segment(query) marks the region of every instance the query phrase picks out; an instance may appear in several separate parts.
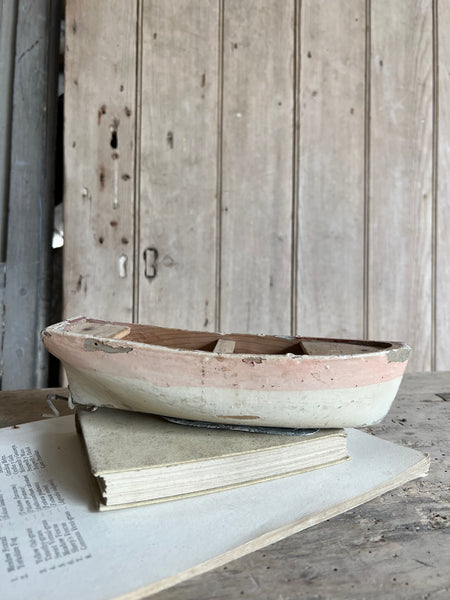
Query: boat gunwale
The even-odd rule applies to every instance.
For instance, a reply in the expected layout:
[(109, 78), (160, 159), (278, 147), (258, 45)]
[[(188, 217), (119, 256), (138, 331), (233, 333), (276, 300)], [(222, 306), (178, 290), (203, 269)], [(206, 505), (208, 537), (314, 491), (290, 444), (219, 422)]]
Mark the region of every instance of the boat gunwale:
[[(354, 359), (363, 359), (380, 357), (394, 351), (411, 350), (410, 346), (403, 342), (330, 338), (275, 335), (271, 334), (243, 334), (199, 331), (178, 329), (187, 333), (208, 333), (220, 336), (247, 335), (258, 338), (271, 337), (295, 341), (316, 341), (343, 343), (358, 345), (365, 343), (369, 344), (385, 344), (389, 346), (369, 352), (346, 354), (319, 354), (267, 353), (256, 352), (248, 353), (221, 353), (198, 349), (187, 349), (124, 339), (120, 339), (65, 330), (65, 328), (79, 321), (94, 322), (116, 325), (130, 326), (129, 322), (107, 321), (83, 316), (68, 319), (48, 326), (43, 330), (41, 335), (45, 338), (45, 332), (75, 339), (96, 339), (112, 347), (130, 347), (145, 350), (149, 348), (179, 355), (196, 357), (213, 358), (221, 357), (228, 360), (234, 358), (243, 360), (247, 359), (282, 360), (332, 361)], [(131, 324), (135, 325), (164, 328), (165, 327), (146, 324)], [(178, 328), (165, 328), (174, 330)]]

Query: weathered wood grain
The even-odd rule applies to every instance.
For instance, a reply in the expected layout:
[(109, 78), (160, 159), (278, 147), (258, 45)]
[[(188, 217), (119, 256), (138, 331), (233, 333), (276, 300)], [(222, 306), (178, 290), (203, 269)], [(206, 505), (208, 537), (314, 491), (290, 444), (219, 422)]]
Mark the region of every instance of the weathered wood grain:
[(3, 371), (3, 362), (2, 358), (4, 327), (4, 320), (3, 315), (5, 284), (8, 208), (10, 169), (11, 135), (12, 107), (15, 54), (15, 44), (18, 6), (16, 0), (1, 0), (0, 5), (0, 141), (0, 305), (2, 313), (0, 325), (0, 378)]
[(231, 0), (224, 3), (223, 94), (223, 117), (221, 269), (221, 309), (220, 328), (227, 331), (290, 333), (291, 255), (292, 172), (294, 13), (294, 4), (260, 0), (251, 4)]
[(9, 185), (11, 128), (13, 88), (15, 53), (15, 45), (18, 5), (16, 0), (1, 0), (0, 5), (0, 119), (0, 246), (0, 262), (4, 262), (6, 255), (6, 243)]
[(219, 339), (215, 345), (213, 351), (213, 352), (220, 353), (233, 353), (235, 349), (236, 343), (234, 340)]
[(436, 370), (449, 368), (450, 362), (450, 347), (447, 334), (450, 330), (450, 183), (450, 63), (450, 41), (448, 33), (450, 25), (450, 6), (448, 2), (439, 2), (437, 19), (437, 55), (435, 59), (438, 71), (437, 92), (436, 96), (438, 100), (437, 113), (437, 163), (436, 174), (437, 178), (436, 251), (436, 324)]
[(46, 384), (48, 365), (47, 354), (40, 342), (39, 331), (48, 324), (50, 300), (50, 255), (54, 197), (53, 198), (57, 104), (57, 71), (59, 54), (60, 0), (23, 0), (18, 5), (12, 110), (9, 203), (4, 311), (5, 331), (3, 347), (3, 366), (2, 389), (15, 389), (27, 387), (38, 387)]
[(369, 337), (374, 338), (388, 337), (405, 341), (413, 347), (409, 370), (427, 370), (431, 367), (432, 235), (432, 14), (430, 1), (395, 3), (383, 1), (372, 2), (371, 135), (369, 238)]
[(218, 3), (211, 1), (200, 3), (150, 0), (143, 5), (143, 46), (141, 99), (142, 111), (140, 208), (139, 320), (156, 324), (198, 329), (214, 329), (216, 297), (216, 211), (217, 159), (219, 32)]
[(298, 276), (297, 331), (302, 335), (362, 338), (364, 326), (364, 202), (365, 100), (365, 2), (330, 2), (313, 0), (302, 2), (301, 24), (300, 115), (299, 186), (298, 211)]
[(406, 375), (391, 411), (381, 424), (370, 429), (375, 435), (430, 453), (432, 463), (430, 473), (425, 479), (412, 482), (360, 507), (198, 577), (152, 596), (156, 600), (184, 600), (189, 598), (225, 600), (242, 597), (268, 600), (279, 599), (319, 598), (323, 600), (346, 600), (411, 599), (444, 600), (450, 593), (450, 574), (448, 568), (448, 557), (450, 550), (450, 517), (448, 457), (450, 453), (450, 442), (448, 434), (449, 404), (434, 394), (450, 390), (450, 372)]
[(133, 297), (134, 187), (137, 6), (136, 0), (128, 2), (121, 1), (88, 3), (82, 0), (67, 1), (66, 18), (65, 137), (65, 186), (64, 209), (65, 230), (64, 273), (64, 316), (71, 317), (81, 314), (125, 321), (132, 321)]
[(8, 391), (4, 391), (0, 392), (0, 427), (14, 427), (26, 422), (36, 421), (46, 417), (44, 415), (51, 415), (54, 413), (46, 401), (48, 394), (51, 398), (57, 396), (51, 400), (54, 406), (61, 416), (74, 413), (68, 406), (67, 400), (68, 394), (67, 388), (43, 388), (41, 389), (35, 389)]
[[(101, 317), (199, 329), (288, 333), (292, 325), (299, 334), (400, 339), (414, 347), (409, 369), (448, 368), (450, 359), (445, 336), (450, 322), (448, 303), (449, 269), (448, 130), (447, 3), (421, 0), (402, 3), (358, 1), (354, 3), (310, 1), (283, 3), (261, 0), (254, 3), (135, 0), (131, 3), (67, 0), (66, 179), (65, 316), (83, 313)], [(437, 61), (433, 64), (433, 14), (438, 9), (434, 54)], [(433, 101), (438, 143), (433, 145)], [(114, 139), (115, 118), (121, 123)], [(440, 76), (433, 89), (433, 73)]]

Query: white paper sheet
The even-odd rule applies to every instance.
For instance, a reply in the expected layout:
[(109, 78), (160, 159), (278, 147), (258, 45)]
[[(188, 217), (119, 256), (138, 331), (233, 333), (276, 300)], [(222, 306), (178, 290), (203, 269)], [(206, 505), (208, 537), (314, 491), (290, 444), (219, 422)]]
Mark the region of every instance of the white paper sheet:
[(170, 584), (182, 579), (198, 565), (200, 572), (276, 540), (356, 505), (381, 493), (380, 486), (386, 491), (426, 472), (426, 462), (421, 454), (351, 429), (348, 440), (351, 460), (325, 469), (236, 489), (177, 501), (107, 512), (96, 512), (91, 494), (87, 467), (75, 429), (73, 416), (36, 422), (0, 430), (0, 595), (3, 600), (26, 598), (104, 600), (126, 595), (138, 597), (133, 591), (143, 587), (152, 592), (167, 586), (156, 583), (180, 573)]

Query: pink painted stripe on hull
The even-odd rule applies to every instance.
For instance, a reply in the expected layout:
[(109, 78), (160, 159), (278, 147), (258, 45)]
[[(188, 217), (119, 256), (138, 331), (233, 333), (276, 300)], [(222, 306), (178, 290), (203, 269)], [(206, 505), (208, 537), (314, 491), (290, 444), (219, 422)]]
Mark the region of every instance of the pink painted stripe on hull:
[(352, 357), (291, 357), (287, 355), (255, 356), (240, 355), (218, 356), (211, 353), (181, 351), (134, 344), (124, 341), (98, 345), (86, 344), (86, 338), (58, 333), (46, 335), (46, 344), (49, 350), (63, 361), (76, 367), (147, 381), (159, 387), (179, 386), (184, 387), (231, 388), (254, 390), (277, 390), (282, 391), (331, 389), (336, 390), (376, 384), (400, 377), (405, 370), (406, 362), (388, 361), (388, 352)]

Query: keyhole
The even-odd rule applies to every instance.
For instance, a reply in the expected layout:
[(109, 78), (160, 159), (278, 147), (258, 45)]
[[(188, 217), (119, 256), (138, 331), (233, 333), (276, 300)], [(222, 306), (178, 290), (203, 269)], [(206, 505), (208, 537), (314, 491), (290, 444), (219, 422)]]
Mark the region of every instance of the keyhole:
[(111, 148), (116, 149), (118, 148), (118, 138), (117, 131), (114, 129), (112, 129), (111, 134), (111, 140), (110, 142)]
[(122, 254), (119, 258), (119, 277), (122, 278), (126, 278), (127, 274), (127, 267), (128, 257), (124, 254)]

